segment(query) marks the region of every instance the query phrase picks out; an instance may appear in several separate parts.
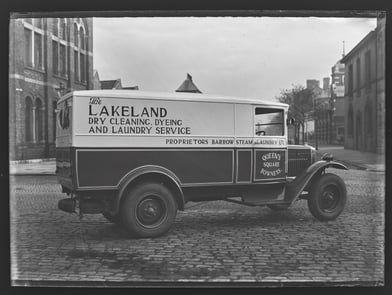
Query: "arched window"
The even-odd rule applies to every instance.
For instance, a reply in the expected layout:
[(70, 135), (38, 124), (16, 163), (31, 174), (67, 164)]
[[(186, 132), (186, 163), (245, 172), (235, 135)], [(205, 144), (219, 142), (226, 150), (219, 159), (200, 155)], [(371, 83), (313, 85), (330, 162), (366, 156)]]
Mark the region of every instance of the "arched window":
[(87, 47), (87, 41), (86, 43), (87, 35), (85, 25), (81, 19), (78, 19), (78, 21), (74, 23), (74, 63), (75, 81), (78, 81), (84, 83), (87, 81), (87, 64), (88, 60)]
[(86, 80), (86, 63), (85, 44), (85, 36), (84, 29), (82, 26), (80, 29), (80, 70), (80, 80), (83, 82), (87, 81)]
[(74, 23), (74, 43), (75, 47), (74, 52), (74, 65), (75, 81), (79, 81), (80, 77), (79, 58), (79, 53), (78, 49), (79, 43), (79, 34), (78, 27), (76, 23)]
[(34, 118), (33, 111), (33, 103), (31, 97), (27, 96), (25, 102), (25, 140), (26, 142), (30, 142), (34, 141), (34, 123), (33, 116)]
[(67, 78), (67, 62), (68, 58), (66, 49), (67, 45), (66, 38), (67, 40), (66, 31), (66, 20), (62, 18), (61, 20), (56, 19), (58, 34), (56, 35), (54, 31), (53, 34), (54, 36), (58, 36), (58, 38), (52, 37), (52, 48), (53, 54), (52, 52), (53, 62), (53, 70), (54, 74), (60, 75)]
[(79, 33), (80, 39), (80, 49), (85, 50), (85, 36), (84, 29), (82, 26), (80, 29), (80, 35)]
[(353, 134), (353, 127), (354, 123), (353, 110), (352, 105), (350, 105), (348, 113), (347, 130), (347, 135), (352, 136)]
[(35, 127), (35, 131), (36, 141), (39, 142), (43, 140), (44, 138), (43, 130), (44, 118), (44, 107), (42, 103), (41, 99), (37, 98), (35, 104)]
[(77, 23), (74, 23), (74, 43), (75, 47), (78, 47), (79, 45), (79, 32)]

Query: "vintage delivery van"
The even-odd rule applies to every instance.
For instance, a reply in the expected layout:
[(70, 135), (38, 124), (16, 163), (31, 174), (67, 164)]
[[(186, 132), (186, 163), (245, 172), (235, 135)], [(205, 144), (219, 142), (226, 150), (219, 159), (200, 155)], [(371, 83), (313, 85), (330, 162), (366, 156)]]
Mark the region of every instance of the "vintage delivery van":
[(284, 210), (298, 199), (305, 199), (312, 214), (319, 220), (333, 220), (342, 212), (346, 201), (346, 186), (340, 177), (325, 171), (327, 167), (347, 169), (344, 165), (334, 161), (332, 155), (325, 155), (321, 161), (315, 161), (315, 149), (309, 146), (288, 146), (287, 141), (288, 105), (276, 102), (188, 93), (155, 93), (127, 90), (88, 90), (69, 93), (60, 99), (57, 105), (56, 172), (63, 192), (71, 196), (59, 201), (58, 207), (65, 212), (101, 213), (109, 220), (123, 226), (132, 234), (139, 237), (152, 237), (164, 234), (175, 220), (177, 210), (183, 210), (186, 202), (221, 200), (252, 206), (267, 206), (273, 210)]

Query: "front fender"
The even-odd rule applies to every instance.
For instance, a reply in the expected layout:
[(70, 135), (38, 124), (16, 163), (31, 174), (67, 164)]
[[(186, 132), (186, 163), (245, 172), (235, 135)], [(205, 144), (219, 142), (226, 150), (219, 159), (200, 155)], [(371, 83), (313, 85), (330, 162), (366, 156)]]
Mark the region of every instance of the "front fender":
[(299, 175), (291, 182), (286, 186), (285, 195), (285, 200), (291, 203), (295, 201), (302, 192), (315, 176), (323, 171), (327, 168), (333, 168), (345, 170), (349, 170), (346, 166), (338, 162), (334, 161), (327, 161), (321, 160), (314, 163)]

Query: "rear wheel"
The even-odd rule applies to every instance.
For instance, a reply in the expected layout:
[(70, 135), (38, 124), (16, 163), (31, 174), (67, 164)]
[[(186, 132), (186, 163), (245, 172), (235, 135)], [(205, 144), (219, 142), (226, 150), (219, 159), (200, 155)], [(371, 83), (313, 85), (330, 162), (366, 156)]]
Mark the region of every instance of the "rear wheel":
[(167, 232), (175, 219), (177, 211), (177, 204), (170, 190), (162, 184), (154, 183), (143, 183), (130, 190), (128, 194), (125, 196), (121, 206), (121, 215), (123, 224), (128, 231), (133, 235), (139, 237), (154, 237), (159, 236)]
[(315, 181), (311, 187), (308, 202), (308, 207), (313, 216), (321, 221), (334, 220), (340, 215), (344, 208), (346, 203), (347, 195), (346, 187), (342, 179), (338, 176), (334, 174), (325, 174), (321, 175), (319, 179)]

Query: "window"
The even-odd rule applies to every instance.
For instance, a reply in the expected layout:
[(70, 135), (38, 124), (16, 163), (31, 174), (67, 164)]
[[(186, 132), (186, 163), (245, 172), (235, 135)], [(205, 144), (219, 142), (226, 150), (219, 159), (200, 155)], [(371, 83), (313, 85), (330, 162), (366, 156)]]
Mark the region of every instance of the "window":
[(79, 65), (78, 56), (79, 58), (78, 51), (76, 50), (74, 50), (74, 66), (75, 80), (78, 81), (79, 79)]
[(40, 29), (43, 29), (43, 19), (41, 18), (34, 18), (33, 21), (34, 26)]
[(344, 127), (338, 127), (337, 132), (338, 135), (344, 135)]
[(60, 29), (59, 38), (64, 39), (62, 40), (67, 40), (66, 27), (66, 21), (63, 19), (61, 19), (60, 22)]
[(36, 141), (40, 142), (41, 141), (44, 139), (43, 132), (43, 127), (44, 111), (42, 103), (40, 99), (38, 99), (40, 98), (36, 99), (35, 110), (35, 131)]
[(76, 23), (74, 23), (74, 43), (75, 47), (78, 47), (79, 46), (79, 42), (78, 42), (79, 40), (78, 27)]
[(255, 109), (255, 136), (284, 136), (284, 117), (282, 109), (262, 108), (259, 107)]
[(34, 47), (35, 57), (34, 56), (35, 65), (40, 68), (44, 67), (43, 66), (43, 62), (42, 57), (43, 59), (42, 50), (42, 35), (38, 33), (35, 33)]
[(87, 73), (88, 75), (87, 69), (88, 57), (87, 46), (86, 42), (87, 38), (86, 31), (82, 20), (78, 19), (78, 23), (74, 22), (74, 65), (75, 81), (78, 81), (84, 83), (87, 81)]
[(353, 67), (351, 63), (348, 68), (348, 93), (351, 94), (352, 94), (353, 90)]
[(62, 76), (66, 76), (66, 61), (67, 63), (66, 49), (65, 45), (61, 44), (60, 45), (60, 73)]
[(348, 135), (352, 136), (353, 134), (353, 119), (354, 121), (353, 114), (353, 109), (351, 105), (350, 106), (348, 113), (347, 130), (347, 135)]
[(357, 91), (357, 95), (360, 95), (361, 79), (360, 75), (361, 75), (360, 59), (358, 58), (357, 57), (356, 64), (356, 87), (355, 87)]
[(59, 74), (58, 65), (59, 58), (58, 53), (58, 42), (54, 41), (52, 41), (52, 45), (53, 65), (53, 73), (55, 74)]
[(24, 30), (25, 34), (25, 61), (26, 65), (31, 66), (32, 66), (32, 37), (31, 30), (25, 28)]
[(365, 55), (365, 85), (367, 90), (370, 90), (371, 86), (371, 61), (370, 50), (368, 50)]
[(80, 31), (80, 48), (83, 50), (85, 50), (85, 36), (83, 28), (81, 28)]
[(43, 42), (44, 40), (43, 35), (43, 31), (37, 28), (38, 25), (42, 29), (42, 19), (34, 19), (34, 24), (36, 27), (32, 26), (26, 22), (24, 31), (25, 35), (25, 64), (28, 66), (38, 68), (42, 70), (43, 68)]
[(34, 138), (34, 133), (33, 128), (34, 124), (33, 117), (33, 105), (31, 97), (27, 97), (26, 99), (25, 106), (25, 141), (28, 142), (32, 142)]
[(59, 23), (57, 18), (54, 18), (53, 21), (53, 35), (55, 36), (59, 36)]
[(85, 63), (86, 65), (85, 60), (85, 56), (84, 54), (80, 54), (80, 71), (81, 69), (80, 73), (81, 75), (80, 77), (82, 82), (85, 82), (86, 80), (86, 74)]

